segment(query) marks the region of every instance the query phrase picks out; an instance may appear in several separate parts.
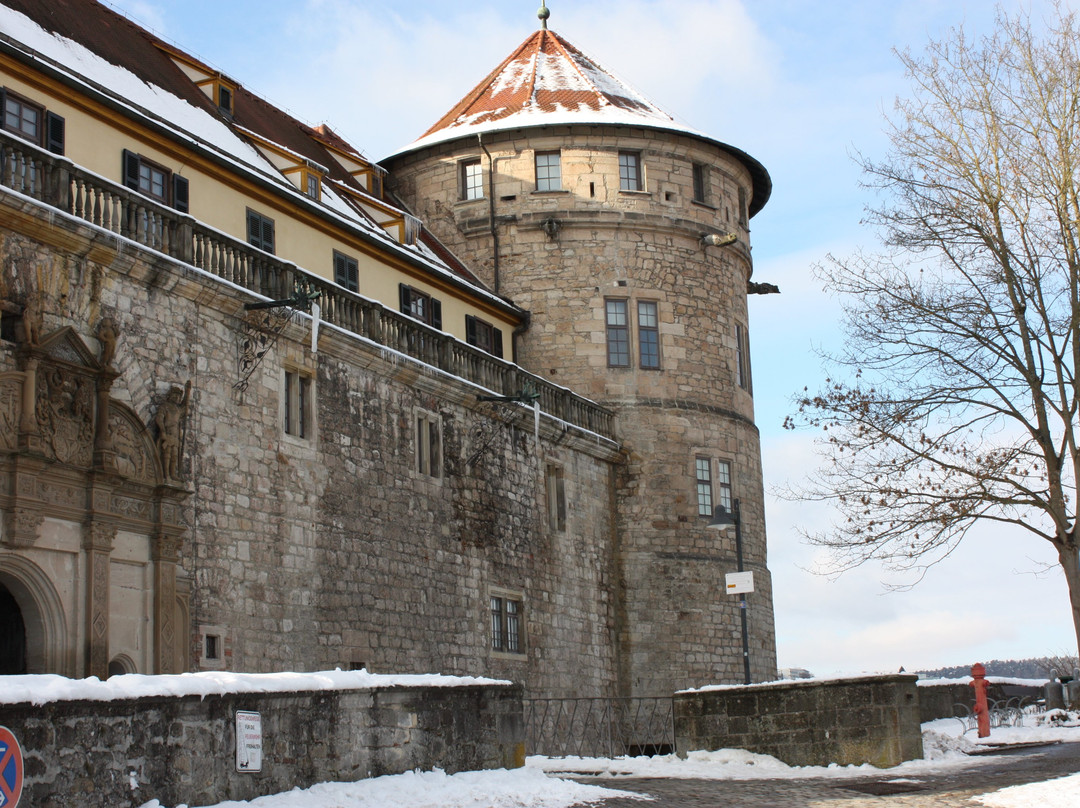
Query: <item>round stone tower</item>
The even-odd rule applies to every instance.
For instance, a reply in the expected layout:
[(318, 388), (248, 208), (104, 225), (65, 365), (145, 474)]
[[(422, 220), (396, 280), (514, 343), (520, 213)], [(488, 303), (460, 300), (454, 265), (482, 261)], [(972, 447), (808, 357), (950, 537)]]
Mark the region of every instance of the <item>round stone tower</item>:
[[(683, 126), (545, 26), (530, 37), (421, 138), (385, 161), (391, 189), (495, 290), (531, 312), (530, 325), (513, 339), (514, 359), (525, 368), (613, 409), (625, 460), (612, 483), (617, 532), (612, 538), (621, 579), (613, 583), (618, 606), (617, 636), (621, 695), (670, 695), (675, 689), (744, 681), (744, 613), (750, 675), (754, 682), (776, 678), (771, 582), (767, 567), (759, 436), (754, 422), (747, 293), (768, 288), (752, 284), (748, 221), (768, 200), (772, 182), (764, 168), (748, 154)], [(724, 576), (738, 570), (736, 534), (707, 528), (715, 506), (738, 504), (743, 569), (753, 573), (754, 591), (744, 596), (727, 594)], [(568, 525), (573, 530), (573, 481), (567, 478)]]

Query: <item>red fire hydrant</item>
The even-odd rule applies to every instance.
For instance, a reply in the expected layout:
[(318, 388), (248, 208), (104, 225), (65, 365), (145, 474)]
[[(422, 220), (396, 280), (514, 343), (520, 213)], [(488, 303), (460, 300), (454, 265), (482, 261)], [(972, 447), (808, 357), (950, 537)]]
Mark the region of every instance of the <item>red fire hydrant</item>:
[(976, 715), (979, 739), (990, 736), (990, 719), (986, 691), (989, 683), (985, 680), (986, 669), (982, 663), (976, 663), (971, 670), (972, 679), (971, 685), (974, 689), (975, 701), (974, 711)]

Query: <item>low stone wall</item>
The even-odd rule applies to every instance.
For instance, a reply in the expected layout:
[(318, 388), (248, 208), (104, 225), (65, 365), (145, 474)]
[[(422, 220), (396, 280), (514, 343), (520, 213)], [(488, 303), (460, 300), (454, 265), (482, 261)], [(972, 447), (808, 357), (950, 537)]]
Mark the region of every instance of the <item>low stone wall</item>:
[[(949, 718), (972, 712), (974, 705), (974, 692), (969, 678), (962, 680), (934, 680), (933, 684), (919, 684), (920, 720), (925, 722), (943, 718)], [(990, 681), (988, 677), (987, 697), (992, 702), (998, 702), (1003, 706), (1014, 698), (1019, 706), (1021, 701), (1026, 704), (1034, 703), (1043, 698), (1043, 688), (1037, 684), (1003, 681)]]
[(738, 748), (773, 756), (793, 766), (868, 763), (881, 767), (891, 767), (903, 761), (923, 757), (916, 677), (908, 675), (885, 675), (835, 680), (813, 680), (688, 691), (676, 694), (674, 704), (676, 747), (681, 752)]
[[(324, 781), (344, 781), (438, 767), (450, 772), (523, 765), (524, 733), (520, 685), (495, 685), (445, 687), (389, 687), (358, 690), (258, 693), (88, 701), (0, 704), (0, 724), (12, 731), (22, 747), (24, 762), (23, 805), (45, 808), (138, 806), (154, 797), (165, 804), (205, 805), (225, 800), (246, 800)], [(261, 720), (261, 772), (238, 771), (236, 711), (258, 712)]]

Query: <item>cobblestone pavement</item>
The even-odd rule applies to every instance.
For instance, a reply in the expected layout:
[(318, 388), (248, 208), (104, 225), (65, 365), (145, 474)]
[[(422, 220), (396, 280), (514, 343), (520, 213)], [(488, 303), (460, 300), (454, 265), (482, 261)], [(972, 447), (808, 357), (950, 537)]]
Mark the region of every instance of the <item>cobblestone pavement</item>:
[[(754, 780), (748, 781), (577, 777), (580, 782), (649, 795), (653, 800), (618, 798), (591, 804), (591, 808), (986, 808), (971, 798), (1009, 786), (1048, 780), (1080, 772), (1080, 742), (1016, 749), (991, 755), (973, 757), (963, 768), (934, 774), (896, 775), (883, 771), (881, 775), (840, 778)], [(1074, 803), (1080, 808), (1079, 789)]]

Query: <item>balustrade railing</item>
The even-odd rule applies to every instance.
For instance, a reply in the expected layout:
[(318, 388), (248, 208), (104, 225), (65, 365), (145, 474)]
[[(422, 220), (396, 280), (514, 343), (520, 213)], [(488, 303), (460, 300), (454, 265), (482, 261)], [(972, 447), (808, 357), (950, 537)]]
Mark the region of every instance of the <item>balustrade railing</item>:
[(290, 298), (301, 285), (316, 292), (322, 318), (338, 327), (502, 395), (517, 395), (527, 383), (539, 396), (540, 409), (559, 420), (613, 439), (613, 413), (590, 401), (396, 311), (344, 289), (315, 274), (233, 238), (127, 188), (96, 175), (16, 137), (0, 132), (0, 185), (253, 292), (271, 299)]

